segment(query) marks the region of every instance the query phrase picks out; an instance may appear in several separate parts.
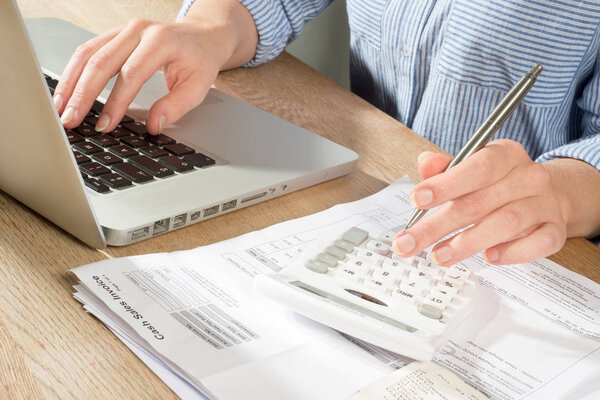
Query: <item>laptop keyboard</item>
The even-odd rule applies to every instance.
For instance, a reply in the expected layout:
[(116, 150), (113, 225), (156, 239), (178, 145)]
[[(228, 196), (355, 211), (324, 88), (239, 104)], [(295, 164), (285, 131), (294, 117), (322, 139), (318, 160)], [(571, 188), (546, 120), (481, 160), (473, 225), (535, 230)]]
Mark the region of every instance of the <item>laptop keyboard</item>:
[[(172, 138), (164, 134), (154, 135), (148, 134), (145, 124), (125, 115), (117, 129), (107, 133), (96, 132), (94, 128), (104, 104), (96, 100), (81, 126), (71, 130), (66, 130), (66, 134), (86, 186), (99, 193), (109, 193), (116, 189), (125, 189), (134, 187), (139, 184), (147, 184), (182, 173), (188, 173), (215, 165), (215, 160), (182, 143), (178, 143)], [(58, 82), (45, 74), (49, 89), (52, 95)]]

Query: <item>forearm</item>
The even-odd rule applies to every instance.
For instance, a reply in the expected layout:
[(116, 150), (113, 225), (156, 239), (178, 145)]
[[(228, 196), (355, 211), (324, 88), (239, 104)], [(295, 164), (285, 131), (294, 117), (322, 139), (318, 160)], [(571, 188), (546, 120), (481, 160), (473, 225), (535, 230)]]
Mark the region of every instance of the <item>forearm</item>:
[(180, 23), (191, 23), (210, 31), (217, 38), (223, 58), (221, 62), (222, 70), (230, 69), (244, 65), (254, 57), (258, 41), (258, 35), (254, 20), (246, 8), (237, 0), (196, 0)]
[(583, 237), (592, 238), (600, 235), (600, 171), (591, 165), (583, 161), (569, 158), (557, 158), (542, 164), (550, 174), (551, 183), (560, 199), (562, 212), (567, 224), (567, 237)]

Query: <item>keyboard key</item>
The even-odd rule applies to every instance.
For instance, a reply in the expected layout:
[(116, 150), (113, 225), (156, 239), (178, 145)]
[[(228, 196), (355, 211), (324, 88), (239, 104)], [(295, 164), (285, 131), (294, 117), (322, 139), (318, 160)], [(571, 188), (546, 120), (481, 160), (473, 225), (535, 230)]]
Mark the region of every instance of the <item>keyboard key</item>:
[(328, 265), (325, 263), (316, 259), (309, 259), (305, 264), (306, 268), (314, 272), (324, 274), (328, 272)]
[(422, 304), (426, 304), (437, 308), (441, 310), (441, 311), (445, 310), (447, 306), (447, 302), (443, 299), (437, 296), (433, 295), (430, 294), (425, 297)]
[(92, 143), (88, 142), (80, 142), (82, 143), (77, 143), (73, 145), (74, 148), (87, 155), (91, 155), (97, 153), (105, 151), (100, 147)]
[(78, 127), (74, 129), (74, 130), (82, 136), (86, 138), (88, 138), (100, 135), (100, 133), (95, 131), (93, 127), (89, 125), (85, 124), (83, 124)]
[(175, 140), (163, 134), (158, 134), (160, 135), (149, 135), (145, 138), (151, 143), (160, 146), (175, 144)]
[(92, 115), (88, 115), (84, 120), (86, 123), (94, 127), (95, 127), (99, 118), (99, 117), (92, 113)]
[(328, 246), (325, 250), (326, 253), (336, 258), (337, 259), (342, 260), (346, 258), (346, 252), (345, 252), (341, 249), (337, 247), (332, 246)]
[(366, 240), (368, 236), (368, 232), (357, 227), (353, 227), (342, 234), (342, 239), (347, 241), (351, 243), (355, 246), (358, 246)]
[(338, 259), (335, 257), (329, 254), (325, 253), (320, 253), (317, 257), (318, 260), (323, 262), (326, 263), (329, 267), (333, 267), (337, 266)]
[(169, 155), (169, 152), (166, 151), (159, 147), (155, 146), (148, 146), (140, 149), (140, 153), (141, 153), (150, 157), (155, 158), (163, 157)]
[(135, 156), (130, 158), (130, 161), (140, 168), (148, 172), (154, 176), (161, 178), (169, 176), (175, 174), (172, 170), (145, 156), (139, 155), (141, 156)]
[(120, 145), (120, 142), (107, 135), (102, 134), (100, 135), (95, 137), (91, 139), (91, 143), (92, 142), (98, 145), (106, 148), (118, 145)]
[(77, 165), (79, 165), (91, 162), (91, 159), (88, 157), (76, 151), (73, 151)]
[(124, 163), (113, 166), (113, 170), (120, 173), (129, 179), (136, 183), (141, 183), (151, 181), (154, 179), (151, 175), (144, 171), (129, 163)]
[(105, 193), (110, 192), (110, 188), (106, 185), (100, 182), (96, 179), (88, 177), (84, 177), (84, 182), (87, 187), (89, 187), (97, 192), (101, 193)]
[(356, 256), (357, 258), (362, 260), (370, 264), (376, 265), (378, 266), (382, 265), (383, 260), (381, 256), (380, 255), (369, 250), (363, 249), (361, 249), (357, 251)]
[(184, 161), (188, 162), (195, 166), (199, 168), (215, 164), (215, 160), (201, 153), (194, 153), (196, 154), (187, 155), (183, 157)]
[(143, 147), (148, 146), (149, 143), (142, 138), (141, 137), (133, 136), (129, 136), (120, 139), (121, 142), (133, 148), (139, 148)]
[(139, 153), (130, 147), (125, 145), (120, 145), (109, 148), (109, 151), (119, 156), (124, 158), (128, 158), (134, 156), (139, 155)]
[(104, 104), (96, 100), (93, 104), (91, 108), (91, 109), (96, 115), (100, 115), (104, 106)]
[(109, 174), (111, 171), (103, 165), (93, 162), (91, 163), (84, 164), (80, 166), (80, 170), (85, 173), (94, 177), (100, 176), (102, 175)]
[(124, 137), (131, 136), (131, 132), (119, 126), (112, 131), (105, 133), (108, 135), (114, 138), (118, 139)]
[(371, 251), (372, 251), (381, 255), (385, 255), (389, 252), (390, 248), (389, 246), (381, 242), (375, 240), (371, 240), (366, 244), (366, 248)]
[(164, 149), (173, 154), (178, 156), (182, 156), (195, 153), (195, 150), (181, 143), (176, 143), (174, 144), (166, 145), (165, 144)]
[(48, 77), (47, 76), (46, 80), (48, 87), (52, 89), (55, 89), (58, 83), (59, 82), (55, 79)]
[(107, 152), (101, 152), (103, 153), (98, 153), (92, 156), (92, 159), (99, 162), (104, 165), (112, 165), (120, 163), (124, 162), (123, 161), (123, 159), (111, 153)]
[(465, 280), (469, 278), (471, 274), (471, 272), (466, 268), (460, 265), (454, 265), (448, 268), (448, 273), (452, 276), (458, 276), (461, 280)]
[(132, 185), (132, 182), (120, 175), (116, 173), (112, 173), (107, 175), (100, 177), (100, 181), (105, 184), (112, 188), (122, 188), (127, 187)]
[(407, 291), (403, 289), (399, 288), (396, 288), (392, 290), (391, 294), (393, 298), (399, 299), (407, 303), (412, 304), (415, 302), (415, 293), (410, 291)]
[(337, 239), (339, 240), (334, 241), (333, 245), (343, 250), (347, 253), (352, 253), (354, 250), (354, 246), (349, 242), (341, 239)]
[(134, 119), (126, 115), (124, 115), (120, 123), (122, 126), (122, 124), (134, 122)]
[(442, 288), (438, 287), (431, 288), (430, 295), (433, 296), (440, 298), (446, 302), (447, 305), (452, 299), (454, 295), (450, 293), (450, 292)]
[(193, 165), (185, 161), (184, 161), (177, 157), (172, 155), (170, 156), (158, 158), (158, 162), (177, 172), (184, 172), (189, 171), (194, 169)]
[(356, 282), (357, 281), (361, 280), (362, 278), (361, 274), (357, 271), (349, 267), (340, 267), (336, 272), (336, 276), (340, 276), (341, 278)]
[(364, 281), (364, 285), (369, 288), (379, 291), (386, 291), (388, 288), (382, 280), (379, 280), (371, 278), (369, 279), (365, 279)]
[(147, 129), (145, 124), (141, 122), (133, 121), (134, 122), (129, 122), (122, 124), (122, 128), (123, 127), (137, 135), (143, 136), (148, 134)]
[(84, 141), (85, 140), (83, 137), (71, 130), (67, 130), (66, 133), (67, 138), (70, 144), (79, 143)]

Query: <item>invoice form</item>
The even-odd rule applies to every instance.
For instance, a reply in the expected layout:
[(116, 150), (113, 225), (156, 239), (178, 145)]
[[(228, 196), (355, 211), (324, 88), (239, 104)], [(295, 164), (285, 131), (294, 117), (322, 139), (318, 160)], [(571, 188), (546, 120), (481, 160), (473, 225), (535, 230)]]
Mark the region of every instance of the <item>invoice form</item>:
[[(373, 221), (395, 231), (402, 226), (412, 211), (407, 199), (413, 184), (405, 177), (377, 194), (306, 217), (286, 222), (219, 243), (181, 252), (108, 260), (74, 269), (81, 283), (75, 296), (129, 345), (145, 352), (149, 365), (162, 365), (185, 380), (209, 398), (232, 399), (347, 399), (366, 385), (407, 364), (411, 360), (345, 336), (293, 313), (254, 292), (253, 279), (258, 274), (281, 271), (311, 242), (335, 225), (341, 230)], [(468, 383), (494, 399), (534, 399), (565, 398), (575, 391), (585, 397), (586, 383), (600, 377), (600, 286), (544, 258), (528, 264), (493, 267), (477, 256), (464, 262), (482, 282), (479, 303), (474, 313), (435, 355), (434, 362), (451, 370)]]

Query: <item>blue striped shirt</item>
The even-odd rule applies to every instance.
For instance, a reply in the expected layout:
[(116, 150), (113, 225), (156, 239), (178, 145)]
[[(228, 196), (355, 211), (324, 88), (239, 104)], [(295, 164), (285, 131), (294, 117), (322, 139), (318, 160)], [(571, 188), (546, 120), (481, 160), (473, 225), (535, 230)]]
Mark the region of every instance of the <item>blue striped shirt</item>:
[[(536, 63), (544, 65), (544, 71), (524, 101), (497, 134), (495, 138), (507, 138), (521, 143), (532, 158), (540, 162), (560, 157), (580, 159), (600, 170), (600, 0), (346, 0), (351, 35), (350, 48), (351, 90), (450, 153), (455, 154), (511, 87)], [(246, 66), (255, 66), (272, 60), (294, 39), (300, 35), (305, 24), (326, 8), (334, 0), (240, 0), (254, 17), (260, 38), (255, 57)], [(179, 17), (186, 13), (194, 0), (185, 0)]]

